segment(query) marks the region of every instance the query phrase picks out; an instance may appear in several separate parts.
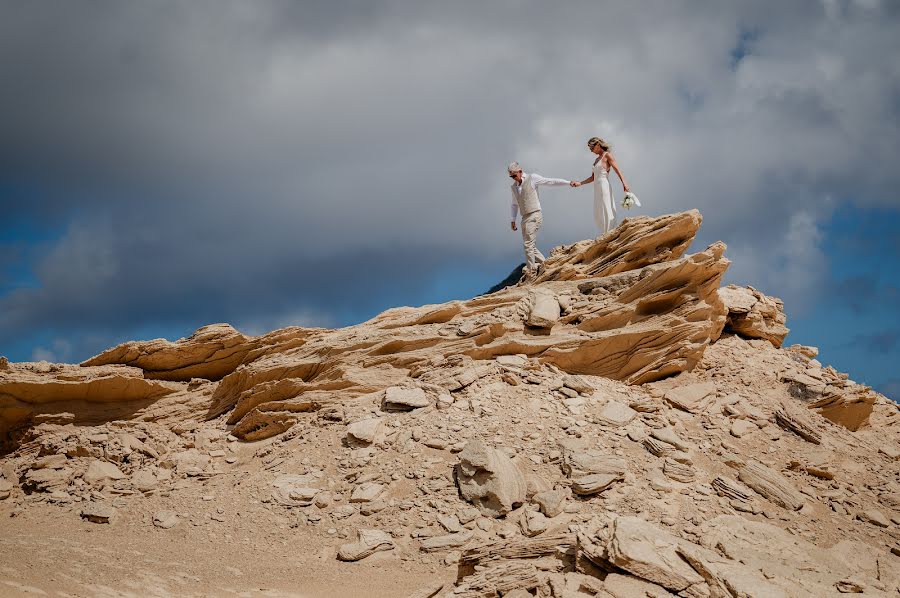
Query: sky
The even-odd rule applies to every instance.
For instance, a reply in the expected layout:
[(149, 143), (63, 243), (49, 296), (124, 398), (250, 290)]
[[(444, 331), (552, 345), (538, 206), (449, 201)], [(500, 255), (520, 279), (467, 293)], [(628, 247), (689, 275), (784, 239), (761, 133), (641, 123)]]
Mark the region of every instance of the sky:
[[(119, 2), (111, 0), (0, 0), (0, 354), (12, 359), (78, 362), (124, 340), (185, 337), (201, 325), (224, 321), (251, 335), (288, 325), (334, 327), (361, 322), (391, 306), (433, 303), (481, 294), (522, 262), (521, 238), (509, 229), (510, 192), (505, 167), (512, 159), (545, 176), (583, 179), (591, 172), (586, 140), (595, 135), (608, 139), (626, 178), (644, 204), (633, 215), (657, 215), (698, 208), (705, 219), (693, 251), (722, 239), (732, 263), (724, 282), (750, 285), (785, 300), (791, 342), (818, 346), (822, 361), (900, 400), (900, 107), (900, 3), (884, 0), (546, 2), (513, 0), (442, 2), (351, 0), (332, 2), (214, 0)], [(539, 239), (541, 249), (596, 236), (590, 187), (543, 189), (544, 223)]]

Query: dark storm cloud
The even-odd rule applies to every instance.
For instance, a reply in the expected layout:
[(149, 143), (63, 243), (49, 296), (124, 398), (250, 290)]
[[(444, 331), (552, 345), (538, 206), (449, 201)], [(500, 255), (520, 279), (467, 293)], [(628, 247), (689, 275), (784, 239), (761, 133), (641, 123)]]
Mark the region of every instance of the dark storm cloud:
[[(900, 136), (895, 115), (900, 78), (894, 64), (898, 15), (892, 3), (840, 1), (696, 6), (674, 2), (580, 3), (503, 2), (481, 3), (224, 1), (66, 2), (0, 0), (0, 188), (6, 224), (20, 217), (65, 231), (27, 258), (35, 284), (0, 296), (0, 347), (36, 329), (78, 346), (70, 337), (100, 328), (117, 338), (140, 322), (333, 321), (335, 308), (365, 312), (375, 289), (416, 300), (418, 283), (442, 268), (461, 263), (516, 263), (521, 247), (507, 229), (508, 192), (502, 166), (512, 158), (548, 176), (585, 177), (590, 163), (583, 141), (595, 133), (611, 138), (627, 174), (652, 214), (699, 207), (706, 217), (701, 242), (725, 238), (734, 264), (730, 276), (801, 304), (827, 279), (819, 225), (851, 191), (873, 205), (896, 206)], [(544, 245), (592, 236), (588, 190), (546, 192)]]

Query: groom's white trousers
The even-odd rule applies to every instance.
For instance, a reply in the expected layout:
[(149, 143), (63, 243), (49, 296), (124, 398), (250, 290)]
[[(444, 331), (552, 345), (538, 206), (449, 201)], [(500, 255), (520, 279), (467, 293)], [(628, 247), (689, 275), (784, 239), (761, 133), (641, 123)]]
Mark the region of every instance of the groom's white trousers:
[(536, 242), (536, 237), (539, 230), (542, 225), (542, 212), (538, 210), (522, 217), (521, 224), (521, 231), (522, 235), (527, 268), (533, 272), (537, 264), (545, 261), (544, 255), (538, 250)]

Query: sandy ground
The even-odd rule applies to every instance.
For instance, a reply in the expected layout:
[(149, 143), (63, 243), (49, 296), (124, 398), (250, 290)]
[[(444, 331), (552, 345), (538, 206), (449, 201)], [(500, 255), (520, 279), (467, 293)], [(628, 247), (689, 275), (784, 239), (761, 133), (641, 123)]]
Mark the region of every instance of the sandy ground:
[(435, 571), (430, 567), (402, 561), (394, 555), (384, 552), (357, 563), (336, 562), (331, 547), (302, 533), (265, 543), (265, 534), (253, 538), (231, 534), (227, 522), (214, 532), (187, 526), (166, 531), (119, 521), (111, 526), (80, 521), (68, 510), (46, 505), (32, 508), (14, 518), (3, 512), (0, 522), (0, 596), (109, 597), (158, 597), (225, 596), (289, 598), (383, 598), (404, 596), (438, 576), (447, 577), (447, 568)]

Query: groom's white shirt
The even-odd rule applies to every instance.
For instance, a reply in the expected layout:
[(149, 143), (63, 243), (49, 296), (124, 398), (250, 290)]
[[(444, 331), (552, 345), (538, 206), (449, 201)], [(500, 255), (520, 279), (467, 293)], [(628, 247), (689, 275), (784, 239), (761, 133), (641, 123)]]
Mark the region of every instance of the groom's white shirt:
[[(526, 180), (530, 180), (532, 188), (534, 189), (535, 194), (538, 198), (538, 207), (540, 210), (538, 187), (543, 185), (552, 186), (558, 186), (569, 185), (570, 181), (562, 179), (552, 178), (547, 178), (535, 173), (529, 175), (523, 172), (523, 185)], [(515, 223), (518, 213), (518, 208), (517, 197), (522, 191), (522, 186), (513, 180), (511, 187), (512, 196), (511, 213), (511, 221)]]

